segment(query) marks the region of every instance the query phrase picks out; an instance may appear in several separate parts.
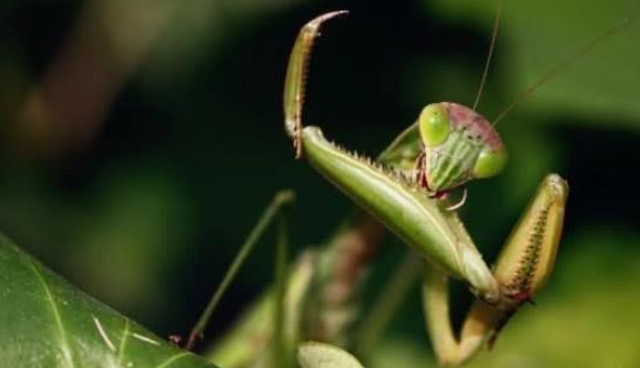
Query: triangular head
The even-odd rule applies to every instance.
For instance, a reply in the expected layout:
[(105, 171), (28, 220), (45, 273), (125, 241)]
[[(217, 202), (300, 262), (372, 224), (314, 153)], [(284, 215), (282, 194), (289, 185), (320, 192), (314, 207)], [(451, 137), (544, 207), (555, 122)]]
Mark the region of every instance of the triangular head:
[(501, 172), (506, 164), (508, 155), (505, 147), (497, 131), (486, 119), (471, 108), (456, 103), (444, 102), (427, 105), (422, 111), (419, 117), (419, 129), (424, 151), (424, 158), (418, 166), (425, 187), (437, 196), (463, 185), (469, 180), (493, 177)]

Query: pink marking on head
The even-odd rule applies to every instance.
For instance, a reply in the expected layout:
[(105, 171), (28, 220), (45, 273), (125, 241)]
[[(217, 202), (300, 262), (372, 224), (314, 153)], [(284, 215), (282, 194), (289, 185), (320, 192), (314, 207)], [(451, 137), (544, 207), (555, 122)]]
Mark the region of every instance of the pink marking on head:
[(488, 120), (469, 107), (455, 103), (447, 102), (440, 103), (444, 106), (448, 113), (454, 127), (462, 127), (467, 128), (472, 135), (476, 136), (480, 136), (483, 141), (493, 150), (499, 150), (505, 147), (499, 134), (493, 126)]

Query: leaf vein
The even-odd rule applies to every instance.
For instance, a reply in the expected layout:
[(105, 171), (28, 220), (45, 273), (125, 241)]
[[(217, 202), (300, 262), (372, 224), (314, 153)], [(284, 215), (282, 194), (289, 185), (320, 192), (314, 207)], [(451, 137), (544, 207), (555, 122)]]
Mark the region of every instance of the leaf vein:
[(178, 360), (191, 354), (187, 352), (182, 352), (184, 353), (178, 354), (168, 359), (164, 362), (157, 366), (156, 368), (165, 368), (172, 364)]
[(69, 343), (60, 313), (53, 297), (53, 295), (46, 281), (41, 273), (36, 266), (33, 261), (30, 261), (30, 266), (44, 290), (47, 298), (48, 303), (52, 311), (55, 321), (57, 330), (58, 330), (61, 348), (64, 357), (68, 367), (73, 368), (75, 367), (71, 351), (71, 347)]
[(122, 364), (122, 360), (124, 356), (124, 353), (128, 339), (130, 324), (129, 318), (125, 318), (125, 326), (123, 332), (122, 337), (119, 344), (118, 351), (118, 364), (120, 365)]

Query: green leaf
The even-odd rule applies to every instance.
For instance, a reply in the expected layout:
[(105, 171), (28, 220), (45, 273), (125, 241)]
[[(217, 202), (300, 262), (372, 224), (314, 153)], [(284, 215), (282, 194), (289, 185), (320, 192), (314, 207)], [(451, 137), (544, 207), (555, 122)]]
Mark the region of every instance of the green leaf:
[[(507, 73), (506, 83), (513, 96), (526, 89), (569, 57), (616, 26), (627, 16), (631, 16), (631, 22), (613, 36), (597, 46), (587, 55), (580, 56), (566, 69), (553, 78), (522, 104), (520, 108), (533, 108), (566, 115), (575, 113), (592, 118), (594, 122), (609, 126), (613, 124), (638, 129), (640, 91), (637, 87), (637, 82), (640, 78), (640, 48), (635, 46), (640, 35), (640, 26), (638, 10), (634, 1), (618, 0), (599, 2), (538, 0), (514, 2), (504, 1), (503, 24), (497, 46), (495, 68), (502, 68), (501, 73)], [(456, 20), (462, 23), (483, 24), (488, 32), (495, 13), (497, 0), (468, 1), (462, 0), (437, 0), (429, 2), (429, 11), (437, 12), (438, 16)]]
[(354, 356), (343, 350), (328, 344), (313, 342), (308, 342), (300, 345), (298, 349), (298, 358), (300, 365), (304, 368), (363, 368), (363, 367)]
[(18, 368), (22, 367), (71, 368), (87, 367), (134, 368), (148, 367), (161, 368), (186, 367), (215, 367), (202, 358), (174, 346), (79, 290), (20, 249), (4, 236), (0, 234), (0, 339), (0, 366)]

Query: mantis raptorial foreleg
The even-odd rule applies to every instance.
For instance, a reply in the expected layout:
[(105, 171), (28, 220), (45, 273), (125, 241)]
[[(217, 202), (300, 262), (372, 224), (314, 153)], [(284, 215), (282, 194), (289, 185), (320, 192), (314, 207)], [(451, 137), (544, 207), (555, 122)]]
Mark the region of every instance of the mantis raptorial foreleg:
[[(352, 154), (325, 139), (319, 127), (302, 125), (302, 110), (304, 99), (305, 75), (314, 40), (322, 23), (345, 12), (332, 12), (320, 16), (308, 23), (301, 29), (291, 54), (284, 95), (285, 129), (293, 141), (297, 157), (305, 157), (312, 166), (362, 208), (372, 215), (413, 248), (427, 261), (430, 267), (426, 277), (425, 310), (436, 352), (442, 364), (458, 364), (469, 358), (487, 339), (491, 339), (523, 302), (528, 300), (543, 286), (551, 271), (561, 234), (565, 203), (568, 191), (566, 182), (557, 175), (550, 175), (544, 180), (531, 204), (506, 244), (495, 269), (491, 272), (446, 197), (448, 192), (472, 179), (491, 177), (500, 172), (506, 163), (507, 155), (499, 135), (487, 121), (473, 110), (458, 104), (443, 102), (425, 107), (416, 123), (403, 132), (376, 161)], [(448, 312), (447, 276), (463, 279), (479, 299), (470, 310), (459, 343), (451, 330)]]
[(502, 328), (523, 303), (530, 301), (532, 296), (545, 285), (554, 265), (564, 218), (564, 213), (568, 190), (565, 182), (556, 175), (549, 175), (541, 184), (535, 196), (507, 241), (493, 271), (504, 295), (499, 304), (494, 306), (478, 301), (473, 304), (463, 324), (459, 339), (453, 333), (449, 319), (448, 277), (436, 267), (427, 267), (423, 293), (423, 304), (428, 328), (439, 362), (444, 365), (457, 365), (467, 360), (486, 342), (491, 346)]
[[(451, 222), (459, 222), (454, 214), (446, 214), (437, 200), (426, 195), (412, 175), (404, 170), (397, 170), (390, 166), (383, 166), (372, 160), (354, 155), (326, 140), (318, 126), (302, 127), (301, 115), (304, 93), (304, 76), (314, 39), (322, 22), (344, 12), (334, 12), (318, 17), (303, 27), (294, 46), (291, 56), (284, 95), (285, 125), (287, 132), (292, 138), (297, 151), (326, 178), (363, 208), (379, 220), (393, 232), (426, 257), (432, 259), (450, 274), (467, 281), (479, 297), (493, 303), (498, 302), (500, 295), (499, 289), (486, 264), (468, 236), (460, 237), (452, 227)], [(401, 152), (405, 144), (399, 144), (393, 151)]]

